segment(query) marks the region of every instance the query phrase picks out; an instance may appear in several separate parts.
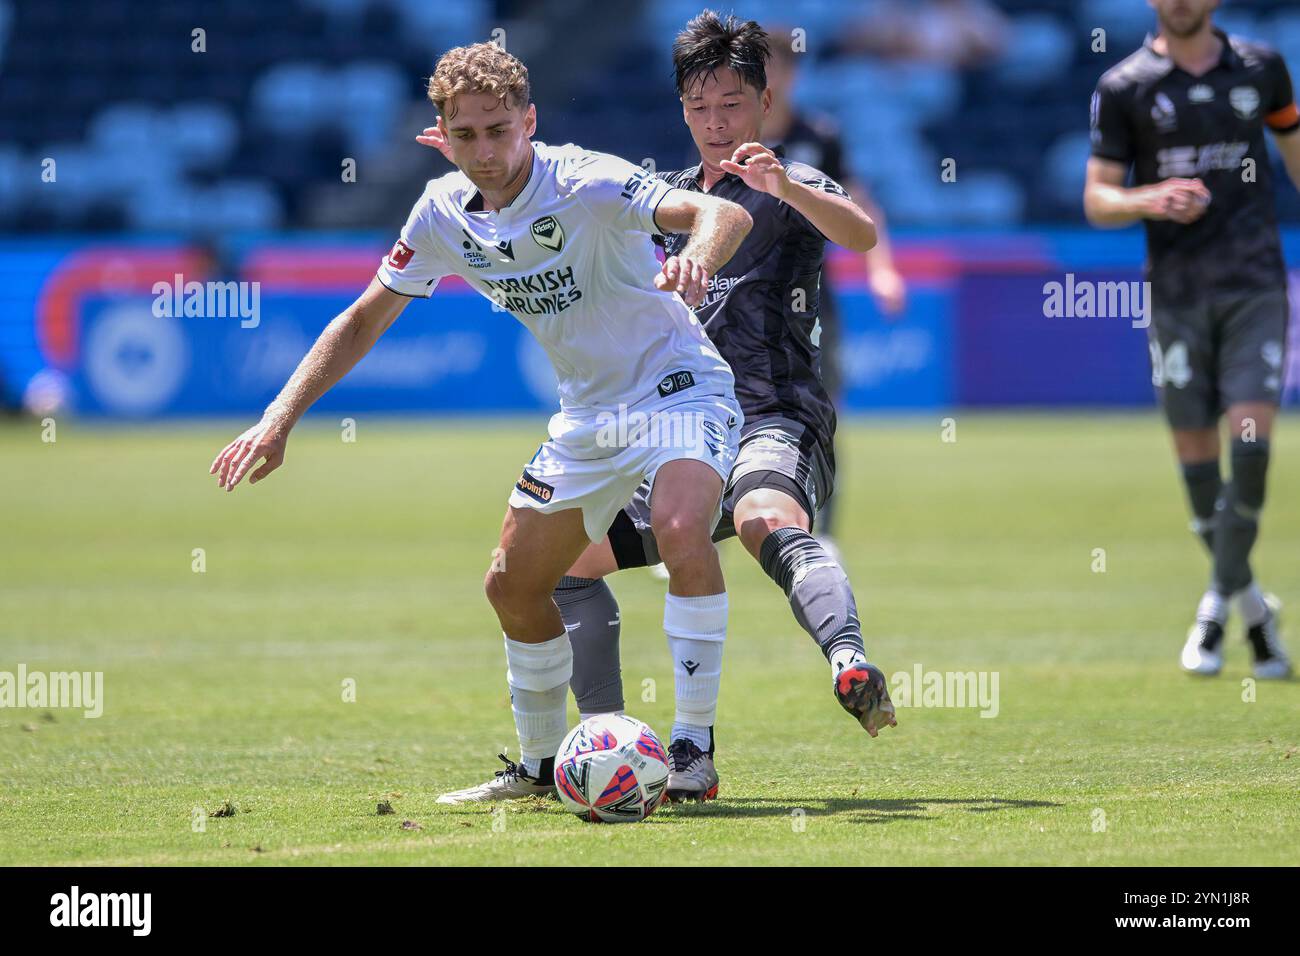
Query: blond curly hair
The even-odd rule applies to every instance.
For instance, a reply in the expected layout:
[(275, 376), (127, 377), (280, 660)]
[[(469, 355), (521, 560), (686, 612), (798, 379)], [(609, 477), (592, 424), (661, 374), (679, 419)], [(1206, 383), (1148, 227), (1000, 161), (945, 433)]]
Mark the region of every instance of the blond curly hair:
[(482, 42), (450, 49), (439, 58), (433, 74), (428, 80), (427, 95), (441, 113), (445, 113), (446, 104), (457, 94), (486, 93), (504, 101), (508, 108), (524, 108), (530, 103), (530, 91), (527, 68), (516, 58), (494, 43)]

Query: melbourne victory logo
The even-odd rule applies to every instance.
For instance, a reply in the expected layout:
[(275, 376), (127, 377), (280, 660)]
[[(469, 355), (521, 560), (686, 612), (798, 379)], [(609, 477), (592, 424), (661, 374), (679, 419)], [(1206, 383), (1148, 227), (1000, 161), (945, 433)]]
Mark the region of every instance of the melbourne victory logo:
[(534, 240), (542, 247), (553, 252), (558, 252), (562, 249), (564, 242), (564, 231), (558, 220), (553, 216), (548, 215), (540, 218), (532, 223), (531, 230)]

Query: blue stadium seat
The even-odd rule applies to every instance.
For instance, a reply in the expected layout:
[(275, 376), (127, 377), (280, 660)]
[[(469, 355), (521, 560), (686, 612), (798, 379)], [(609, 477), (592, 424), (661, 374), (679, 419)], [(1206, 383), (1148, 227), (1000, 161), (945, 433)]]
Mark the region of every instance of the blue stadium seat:
[[(1287, 62), (1294, 78), (1300, 67), (1300, 13), (1281, 13), (1268, 24), (1267, 29), (1259, 29), (1253, 36), (1274, 46)], [(1242, 31), (1243, 35), (1252, 36)]]
[(379, 147), (391, 146), (393, 127), (409, 101), (412, 90), (401, 72), (390, 63), (374, 62), (358, 62), (343, 67), (338, 71), (336, 84), (340, 95), (336, 105), (337, 122), (347, 135), (349, 148), (355, 155), (364, 155)]
[(38, 168), (30, 158), (26, 158), (18, 147), (11, 145), (0, 146), (0, 216), (11, 214), (22, 204), (26, 196), (38, 185)]
[(149, 103), (136, 101), (120, 101), (104, 107), (91, 122), (88, 130), (90, 141), (98, 148), (109, 150), (134, 151), (146, 151), (161, 145), (166, 139), (163, 120), (158, 109)]
[(999, 79), (1006, 84), (1021, 90), (1052, 83), (1068, 69), (1073, 56), (1074, 36), (1070, 28), (1060, 19), (1048, 14), (1032, 14), (1016, 18), (1012, 23), (1012, 37), (1007, 47), (1007, 51), (997, 68)]
[[(498, 23), (491, 19), (491, 6), (483, 0), (457, 0), (451, 3), (441, 2), (411, 2), (407, 0), (383, 0), (392, 8), (405, 30), (403, 38), (409, 44), (437, 55), (452, 47), (490, 39), (489, 30)], [(508, 35), (505, 44), (511, 46)]]
[(1046, 180), (1048, 189), (1055, 200), (1065, 206), (1081, 204), (1087, 163), (1091, 153), (1090, 135), (1085, 129), (1061, 135), (1049, 148), (1045, 158)]
[(272, 229), (281, 225), (282, 211), (280, 200), (273, 188), (263, 182), (252, 180), (227, 180), (197, 194), (196, 211), (200, 219), (198, 230), (226, 231), (247, 230), (251, 231)]
[(206, 168), (218, 166), (229, 158), (239, 142), (239, 124), (231, 110), (225, 105), (215, 102), (190, 102), (178, 105), (162, 118), (162, 123), (180, 161), (188, 168)]
[(293, 62), (272, 66), (256, 80), (251, 91), (251, 112), (255, 122), (264, 128), (289, 137), (310, 131), (335, 115), (336, 103), (331, 96), (335, 90), (325, 67), (315, 63)]
[(1092, 29), (1101, 28), (1106, 30), (1107, 51), (1113, 53), (1135, 47), (1140, 43), (1147, 32), (1154, 30), (1154, 13), (1146, 3), (1129, 0), (1085, 0), (1077, 14), (1077, 22), (1090, 39)]

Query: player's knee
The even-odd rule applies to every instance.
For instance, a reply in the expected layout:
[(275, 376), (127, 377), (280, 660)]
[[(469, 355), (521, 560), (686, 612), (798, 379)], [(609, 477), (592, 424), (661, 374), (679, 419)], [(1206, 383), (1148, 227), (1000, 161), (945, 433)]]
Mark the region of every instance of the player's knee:
[(763, 508), (746, 515), (741, 521), (738, 529), (741, 536), (747, 544), (751, 540), (760, 544), (773, 532), (782, 528), (797, 526), (788, 516), (773, 508)]
[(1196, 463), (1219, 459), (1220, 452), (1218, 429), (1176, 429), (1173, 434), (1176, 453), (1179, 460), (1184, 463)]
[(525, 618), (534, 613), (538, 604), (550, 599), (551, 589), (543, 587), (529, 587), (526, 581), (517, 575), (513, 577), (503, 572), (494, 570), (487, 573), (484, 584), (484, 590), (490, 604), (501, 619), (518, 619)]
[(655, 536), (661, 558), (670, 571), (676, 568), (690, 568), (716, 559), (716, 553), (706, 523), (692, 519), (688, 516), (674, 515), (654, 524)]

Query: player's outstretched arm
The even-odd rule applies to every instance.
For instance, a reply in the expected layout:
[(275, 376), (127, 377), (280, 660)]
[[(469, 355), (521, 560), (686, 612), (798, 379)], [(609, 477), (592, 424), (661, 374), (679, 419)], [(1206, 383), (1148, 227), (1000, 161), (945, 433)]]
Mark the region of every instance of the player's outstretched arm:
[(752, 227), (752, 219), (747, 211), (738, 204), (705, 194), (673, 188), (662, 200), (655, 212), (656, 223), (666, 233), (689, 234), (689, 238), (681, 253), (666, 260), (655, 280), (656, 288), (678, 292), (690, 306), (698, 305), (704, 298), (709, 280), (732, 256)]
[(1087, 219), (1095, 226), (1124, 226), (1140, 219), (1165, 220), (1188, 224), (1200, 218), (1207, 208), (1212, 196), (1200, 179), (1171, 178), (1151, 185), (1129, 188), (1125, 186), (1128, 169), (1125, 164), (1093, 156), (1088, 162), (1084, 194), (1084, 208)]
[(863, 184), (855, 181), (846, 181), (843, 185), (850, 196), (867, 215), (876, 228), (876, 244), (865, 253), (868, 271), (869, 288), (885, 315), (892, 319), (900, 317), (906, 304), (907, 289), (905, 281), (897, 267), (884, 213)]
[(268, 406), (260, 421), (227, 445), (212, 462), (209, 473), (218, 475), (218, 486), (230, 492), (260, 459), (266, 460), (250, 477), (250, 485), (265, 477), (282, 463), (289, 432), (309, 407), (348, 372), (369, 351), (411, 300), (387, 289), (375, 278), (358, 299), (327, 326), (274, 401)]

